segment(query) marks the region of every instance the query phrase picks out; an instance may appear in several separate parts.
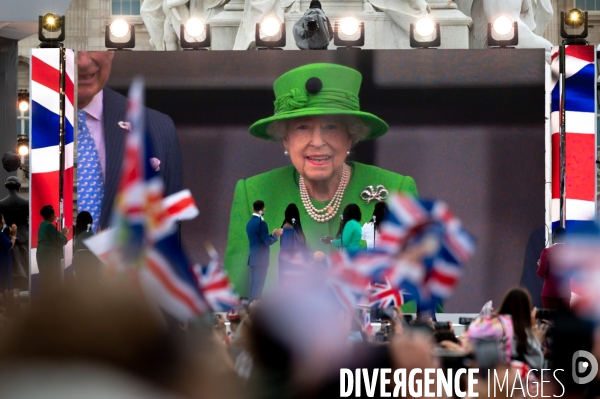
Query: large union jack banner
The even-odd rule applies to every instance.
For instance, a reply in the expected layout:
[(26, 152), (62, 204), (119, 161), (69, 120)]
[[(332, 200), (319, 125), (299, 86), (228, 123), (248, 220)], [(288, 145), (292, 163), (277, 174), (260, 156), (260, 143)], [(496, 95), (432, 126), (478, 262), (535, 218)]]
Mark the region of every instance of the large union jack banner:
[[(565, 213), (566, 229), (571, 231), (582, 222), (596, 219), (596, 106), (596, 51), (594, 45), (568, 45), (565, 49), (565, 84), (566, 162), (565, 178), (566, 194)], [(551, 104), (552, 178), (551, 220), (553, 230), (560, 224), (560, 130), (561, 122), (560, 107), (561, 95), (559, 47), (554, 47), (551, 56), (552, 83)]]
[[(58, 215), (60, 211), (59, 200), (60, 156), (60, 67), (61, 49), (31, 49), (31, 71), (30, 94), (31, 98), (30, 165), (30, 251), (31, 275), (34, 286), (39, 272), (36, 260), (37, 230), (42, 221), (40, 210), (45, 205), (52, 205)], [(65, 49), (65, 105), (65, 158), (63, 188), (63, 217), (62, 226), (73, 227), (73, 158), (74, 104), (74, 50)], [(64, 249), (65, 253), (65, 267), (71, 266), (72, 256), (72, 231), (68, 237), (68, 242)]]

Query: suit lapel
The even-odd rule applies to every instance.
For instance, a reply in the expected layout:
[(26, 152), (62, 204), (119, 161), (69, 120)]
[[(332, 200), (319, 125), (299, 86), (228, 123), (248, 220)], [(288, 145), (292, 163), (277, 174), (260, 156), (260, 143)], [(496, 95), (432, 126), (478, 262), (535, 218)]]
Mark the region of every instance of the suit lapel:
[(104, 136), (106, 155), (106, 174), (104, 182), (104, 196), (101, 225), (106, 227), (110, 221), (110, 216), (114, 199), (118, 189), (124, 149), (125, 133), (118, 123), (125, 120), (126, 104), (126, 98), (110, 89), (105, 88), (103, 99)]

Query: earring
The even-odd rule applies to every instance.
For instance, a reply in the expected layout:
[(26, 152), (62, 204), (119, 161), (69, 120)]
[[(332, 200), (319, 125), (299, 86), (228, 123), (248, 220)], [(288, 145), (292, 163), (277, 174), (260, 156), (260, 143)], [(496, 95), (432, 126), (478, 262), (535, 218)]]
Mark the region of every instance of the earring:
[(285, 150), (284, 153), (285, 156), (289, 156), (289, 151), (287, 150)]

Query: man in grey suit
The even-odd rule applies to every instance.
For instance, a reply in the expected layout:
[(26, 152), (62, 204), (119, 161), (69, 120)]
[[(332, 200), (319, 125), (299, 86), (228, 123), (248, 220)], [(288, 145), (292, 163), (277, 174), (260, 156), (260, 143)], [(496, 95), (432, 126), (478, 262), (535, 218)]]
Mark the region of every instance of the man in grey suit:
[[(128, 127), (125, 121), (127, 98), (105, 86), (110, 75), (114, 53), (109, 51), (93, 52), (79, 51), (77, 56), (78, 76), (78, 110), (85, 112), (85, 122), (97, 151), (104, 181), (103, 197), (99, 219), (101, 229), (109, 227), (114, 199), (118, 190), (120, 178), (120, 171), (124, 154), (125, 137)], [(146, 125), (154, 147), (155, 156), (151, 163), (159, 170), (164, 181), (166, 195), (181, 191), (183, 184), (183, 170), (181, 153), (173, 122), (170, 117), (157, 111), (145, 108)]]

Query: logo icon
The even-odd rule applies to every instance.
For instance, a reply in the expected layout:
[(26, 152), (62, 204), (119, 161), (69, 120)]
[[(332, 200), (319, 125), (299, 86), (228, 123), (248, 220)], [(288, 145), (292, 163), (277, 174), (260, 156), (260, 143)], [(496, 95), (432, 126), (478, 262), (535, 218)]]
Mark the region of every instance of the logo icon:
[[(584, 350), (580, 350), (575, 352), (572, 358), (572, 377), (575, 383), (580, 384), (586, 384), (592, 381), (596, 376), (598, 372), (598, 363), (594, 356), (590, 353)], [(588, 375), (582, 377), (582, 375), (586, 374)]]

